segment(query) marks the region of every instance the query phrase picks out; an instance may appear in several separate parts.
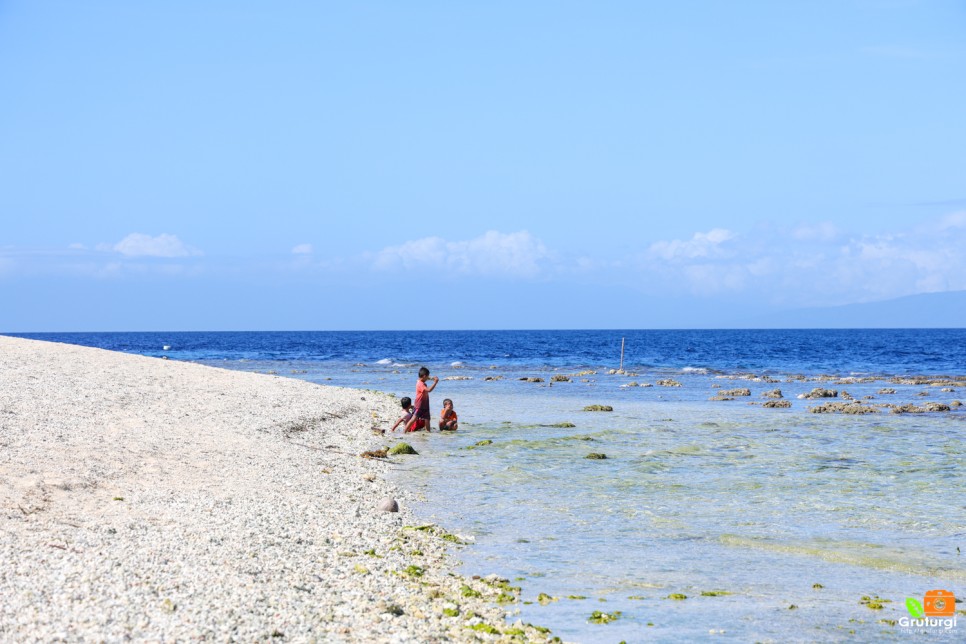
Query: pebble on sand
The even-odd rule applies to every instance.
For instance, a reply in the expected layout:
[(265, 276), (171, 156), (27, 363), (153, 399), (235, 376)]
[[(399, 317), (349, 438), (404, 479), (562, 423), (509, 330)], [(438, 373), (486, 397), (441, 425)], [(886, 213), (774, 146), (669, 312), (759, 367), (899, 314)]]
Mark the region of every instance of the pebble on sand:
[(399, 512), (399, 506), (396, 500), (390, 497), (386, 497), (379, 502), (378, 508), (379, 510), (389, 512)]

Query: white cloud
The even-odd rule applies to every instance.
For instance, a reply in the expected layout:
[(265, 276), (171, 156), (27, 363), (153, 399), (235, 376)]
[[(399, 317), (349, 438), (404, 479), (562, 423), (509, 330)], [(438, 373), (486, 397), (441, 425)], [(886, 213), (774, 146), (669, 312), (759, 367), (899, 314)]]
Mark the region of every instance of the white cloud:
[(203, 254), (199, 250), (186, 245), (174, 235), (164, 233), (154, 237), (139, 233), (132, 233), (110, 248), (112, 250), (118, 252), (127, 257), (160, 257), (167, 258), (197, 256)]
[(653, 256), (668, 260), (675, 260), (711, 257), (721, 254), (723, 244), (735, 238), (735, 234), (726, 229), (716, 228), (705, 233), (697, 232), (688, 241), (676, 240), (654, 242), (649, 249), (649, 253)]
[(942, 218), (939, 223), (939, 230), (945, 230), (959, 228), (966, 228), (966, 211), (958, 211), (960, 212), (951, 213)]
[(304, 244), (299, 244), (292, 248), (291, 253), (298, 255), (307, 255), (313, 253), (313, 247), (311, 244), (303, 243)]
[(719, 229), (705, 233), (696, 233), (690, 240), (658, 241), (637, 259), (640, 289), (650, 293), (708, 295), (740, 294), (761, 301), (799, 306), (828, 305), (883, 299), (924, 292), (966, 289), (966, 214), (959, 212), (903, 229), (877, 235), (848, 233), (830, 222), (782, 230), (766, 227), (739, 235)]
[(532, 277), (539, 273), (541, 261), (550, 257), (545, 245), (526, 231), (506, 234), (496, 231), (489, 231), (481, 236), (467, 241), (448, 241), (439, 237), (429, 237), (407, 242), (399, 246), (387, 247), (374, 255), (373, 267), (382, 270), (406, 269), (433, 269), (462, 274), (493, 275)]

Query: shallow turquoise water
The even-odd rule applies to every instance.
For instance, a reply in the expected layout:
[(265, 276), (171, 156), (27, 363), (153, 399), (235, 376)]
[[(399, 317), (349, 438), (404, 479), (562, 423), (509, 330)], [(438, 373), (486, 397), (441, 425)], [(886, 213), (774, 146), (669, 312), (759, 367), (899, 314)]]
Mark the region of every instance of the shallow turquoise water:
[[(942, 588), (966, 598), (966, 562), (956, 549), (966, 549), (966, 412), (913, 415), (882, 414), (855, 416), (809, 413), (808, 408), (822, 402), (795, 398), (819, 385), (894, 403), (948, 402), (966, 396), (966, 388), (946, 393), (935, 387), (886, 383), (748, 382), (697, 372), (674, 375), (683, 387), (621, 387), (633, 379), (596, 373), (553, 384), (520, 382), (517, 377), (537, 375), (549, 381), (553, 371), (498, 371), (505, 379), (485, 382), (486, 370), (453, 369), (448, 372), (471, 380), (443, 380), (432, 395), (434, 415), (444, 397), (453, 398), (462, 426), (456, 434), (407, 435), (420, 453), (397, 470), (402, 482), (423, 492), (422, 518), (471, 539), (474, 544), (456, 549), (466, 574), (500, 574), (523, 588), (516, 618), (548, 627), (566, 642), (692, 641), (713, 638), (725, 641), (906, 641), (911, 633), (883, 621), (907, 616), (904, 599)], [(289, 363), (251, 363), (245, 368), (305, 371), (297, 376), (322, 383), (354, 386), (410, 395), (412, 374), (389, 365), (361, 366), (349, 371)], [(793, 404), (791, 409), (763, 409), (761, 393), (778, 387)], [(753, 396), (709, 402), (717, 388), (749, 387)], [(602, 625), (587, 622), (593, 611), (620, 612), (619, 620)], [(863, 596), (888, 600), (880, 611), (862, 604)], [(582, 412), (587, 404), (611, 404), (613, 412)], [(632, 380), (653, 383), (667, 374), (641, 374)], [(536, 600), (541, 592), (558, 599), (543, 605)], [(950, 635), (954, 641), (966, 632), (964, 622)], [(893, 396), (876, 393), (885, 385), (898, 390)], [(605, 461), (584, 458), (591, 452), (607, 454)], [(573, 428), (550, 427), (567, 421)]]
[[(966, 564), (955, 548), (966, 548), (965, 414), (842, 416), (807, 412), (817, 402), (796, 400), (789, 411), (748, 405), (764, 391), (779, 387), (790, 397), (820, 383), (730, 383), (723, 386), (749, 386), (755, 395), (733, 401), (707, 401), (720, 380), (698, 374), (679, 378), (685, 388), (620, 388), (621, 378), (596, 375), (590, 383), (558, 383), (551, 387), (513, 381), (442, 383), (465, 423), (456, 435), (419, 436), (420, 458), (403, 477), (419, 486), (427, 498), (426, 518), (473, 538), (476, 544), (460, 552), (466, 574), (501, 574), (523, 588), (522, 620), (547, 626), (566, 641), (676, 641), (720, 637), (742, 641), (903, 640), (909, 635), (881, 620), (905, 616), (904, 600), (938, 587), (966, 597)], [(619, 620), (603, 626), (586, 621), (594, 610), (622, 612)], [(919, 402), (923, 387), (901, 387), (889, 400)], [(863, 595), (892, 600), (880, 611), (861, 604)], [(881, 383), (846, 386), (857, 397), (879, 390)], [(584, 404), (612, 404), (614, 412), (582, 412)], [(541, 592), (560, 599), (543, 606), (535, 601)], [(608, 455), (606, 460), (585, 459), (591, 451)], [(670, 594), (686, 594), (687, 600), (667, 599)], [(575, 428), (546, 427), (570, 421)], [(941, 400), (937, 389), (927, 400)], [(717, 590), (729, 595), (702, 596)]]

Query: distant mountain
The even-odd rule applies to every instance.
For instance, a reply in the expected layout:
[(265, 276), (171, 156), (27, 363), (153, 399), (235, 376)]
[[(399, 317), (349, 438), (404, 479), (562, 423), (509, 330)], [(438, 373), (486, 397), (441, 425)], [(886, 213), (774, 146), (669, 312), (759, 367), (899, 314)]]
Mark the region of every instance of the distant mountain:
[(952, 291), (939, 293), (920, 294), (882, 301), (831, 307), (798, 309), (760, 316), (749, 321), (749, 327), (769, 328), (966, 328), (966, 291)]

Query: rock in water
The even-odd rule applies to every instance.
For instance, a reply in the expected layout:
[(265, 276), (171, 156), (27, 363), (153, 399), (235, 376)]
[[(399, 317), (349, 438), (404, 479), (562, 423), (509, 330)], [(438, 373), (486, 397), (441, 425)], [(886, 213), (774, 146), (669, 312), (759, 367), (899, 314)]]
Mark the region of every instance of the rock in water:
[(399, 512), (399, 507), (397, 502), (394, 498), (387, 497), (380, 501), (378, 508), (379, 510), (389, 512)]

